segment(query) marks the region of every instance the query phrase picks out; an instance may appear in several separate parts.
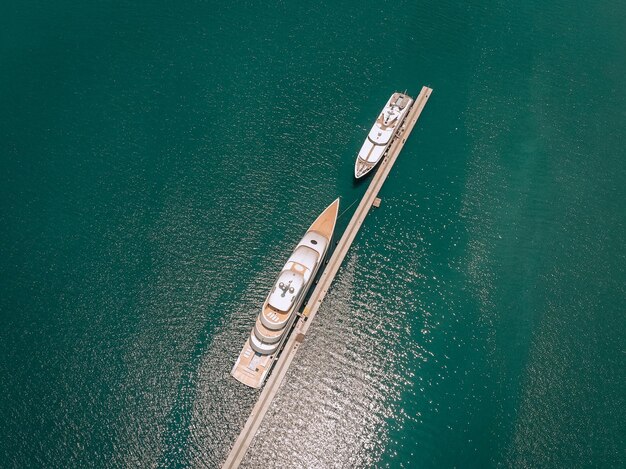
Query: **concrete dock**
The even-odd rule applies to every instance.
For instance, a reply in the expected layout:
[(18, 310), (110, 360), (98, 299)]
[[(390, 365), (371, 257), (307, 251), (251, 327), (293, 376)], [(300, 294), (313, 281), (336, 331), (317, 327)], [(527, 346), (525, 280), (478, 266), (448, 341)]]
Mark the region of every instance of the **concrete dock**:
[(265, 386), (242, 431), (233, 446), (222, 468), (235, 468), (239, 466), (249, 447), (268, 409), (271, 404), (298, 349), (305, 337), (309, 327), (329, 289), (331, 284), (364, 220), (375, 201), (380, 190), (431, 94), (433, 90), (424, 86), (411, 108), (402, 126), (396, 135), (384, 158), (373, 176), (369, 186), (336, 247), (313, 292), (282, 352)]

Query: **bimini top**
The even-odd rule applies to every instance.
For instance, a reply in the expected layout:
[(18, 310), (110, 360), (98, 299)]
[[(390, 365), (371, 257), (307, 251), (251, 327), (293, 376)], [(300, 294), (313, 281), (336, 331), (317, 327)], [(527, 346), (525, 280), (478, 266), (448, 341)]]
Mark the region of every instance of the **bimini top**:
[(297, 297), (304, 283), (304, 279), (302, 275), (292, 270), (285, 270), (280, 274), (272, 291), (269, 297), (268, 302), (270, 306), (279, 311), (286, 312), (292, 307), (294, 301)]

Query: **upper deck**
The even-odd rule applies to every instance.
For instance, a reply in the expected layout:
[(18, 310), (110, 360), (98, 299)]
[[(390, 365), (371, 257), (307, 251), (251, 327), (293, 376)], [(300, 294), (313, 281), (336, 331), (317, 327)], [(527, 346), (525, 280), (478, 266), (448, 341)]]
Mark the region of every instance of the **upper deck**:
[[(369, 133), (366, 141), (362, 149), (366, 149), (367, 139), (374, 145), (387, 145), (395, 134), (407, 113), (413, 100), (409, 97), (400, 93), (394, 93), (390, 98), (379, 115)], [(367, 159), (362, 151), (358, 153), (363, 159)]]

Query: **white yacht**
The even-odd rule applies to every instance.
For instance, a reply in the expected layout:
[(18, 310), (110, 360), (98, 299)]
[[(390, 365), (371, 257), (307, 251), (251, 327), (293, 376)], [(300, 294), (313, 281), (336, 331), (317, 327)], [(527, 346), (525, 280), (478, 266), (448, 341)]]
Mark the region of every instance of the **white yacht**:
[(400, 128), (413, 102), (411, 97), (402, 93), (394, 93), (387, 102), (381, 113), (375, 122), (358, 154), (355, 165), (355, 178), (360, 178), (372, 170), (381, 159), (396, 133)]
[(329, 248), (338, 215), (339, 199), (337, 199), (316, 219), (297, 246), (282, 269), (263, 305), (262, 309), (248, 338), (230, 374), (245, 385), (255, 388), (261, 387), (268, 375), (291, 329), (303, 300)]

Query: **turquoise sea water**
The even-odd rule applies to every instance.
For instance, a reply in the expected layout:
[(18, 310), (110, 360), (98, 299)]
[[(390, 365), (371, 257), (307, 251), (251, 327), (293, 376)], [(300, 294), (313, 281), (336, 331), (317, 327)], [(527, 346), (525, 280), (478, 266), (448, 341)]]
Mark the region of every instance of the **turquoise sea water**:
[(623, 2), (383, 2), (61, 2), (5, 2), (0, 5), (0, 319), (0, 466), (11, 467), (217, 467), (224, 460), (258, 395), (231, 379), (229, 372), (277, 272), (312, 220), (338, 195), (345, 208), (362, 195), (367, 184), (352, 181), (354, 157), (383, 103), (395, 89), (416, 95), (423, 84), (435, 90), (381, 193), (382, 206), (369, 215), (246, 458), (244, 467), (623, 467), (626, 463), (625, 232), (626, 170), (623, 136), (626, 125), (626, 8)]

